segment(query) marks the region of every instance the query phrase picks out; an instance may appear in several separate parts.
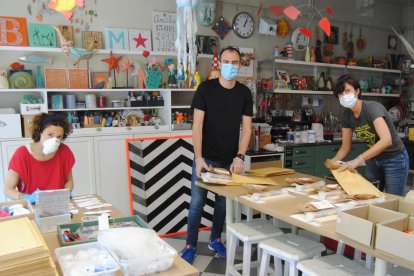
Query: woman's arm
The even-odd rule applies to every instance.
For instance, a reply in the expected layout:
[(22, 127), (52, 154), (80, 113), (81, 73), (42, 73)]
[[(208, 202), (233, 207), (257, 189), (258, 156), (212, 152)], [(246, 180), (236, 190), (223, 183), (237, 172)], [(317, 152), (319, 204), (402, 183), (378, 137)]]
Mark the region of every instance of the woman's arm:
[(378, 155), (384, 151), (387, 148), (392, 145), (392, 139), (390, 131), (383, 117), (377, 117), (373, 122), (374, 127), (377, 134), (379, 136), (379, 140), (370, 148), (361, 154), (361, 156), (364, 160), (368, 160)]
[(70, 191), (73, 191), (74, 185), (72, 173), (72, 171), (71, 171), (68, 177), (68, 178), (65, 183), (64, 186), (65, 189), (70, 189)]
[(22, 197), (21, 194), (16, 188), (20, 180), (20, 176), (15, 172), (13, 170), (9, 170), (6, 177), (5, 184), (4, 193), (5, 191), (6, 196), (12, 199), (19, 199)]
[(343, 160), (347, 155), (351, 149), (352, 143), (352, 129), (350, 128), (342, 128), (342, 144), (335, 157), (333, 158), (337, 161)]

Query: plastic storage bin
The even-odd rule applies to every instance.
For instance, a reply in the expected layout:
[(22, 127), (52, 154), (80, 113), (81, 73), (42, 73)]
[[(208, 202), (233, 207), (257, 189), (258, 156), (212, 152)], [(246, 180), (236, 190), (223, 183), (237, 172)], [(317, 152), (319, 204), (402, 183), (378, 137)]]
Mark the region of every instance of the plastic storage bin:
[(0, 217), (0, 221), (2, 221), (19, 218), (23, 217), (27, 217), (32, 220), (34, 219), (34, 210), (32, 206), (27, 200), (23, 199), (21, 200), (16, 200), (5, 202), (0, 202), (0, 210), (4, 207), (9, 207), (13, 205), (20, 204), (25, 208), (29, 210), (31, 212), (27, 214), (13, 216), (5, 217)]
[[(66, 247), (55, 248), (55, 254), (62, 272), (63, 276), (78, 275), (83, 275), (87, 276), (91, 275), (108, 276), (116, 275), (116, 273), (120, 268), (118, 264), (112, 255), (103, 247), (97, 242), (82, 244)], [(91, 254), (96, 254), (95, 257), (102, 253), (98, 252), (104, 252), (108, 255), (103, 254), (108, 258), (102, 258), (101, 262), (96, 262), (97, 266), (88, 266), (91, 270), (90, 272), (86, 271), (81, 271), (77, 273), (71, 273), (70, 267), (71, 263), (73, 266), (73, 261), (77, 259), (77, 254), (80, 250), (85, 252), (85, 258), (92, 258)], [(106, 269), (102, 271), (98, 271), (102, 269)], [(106, 267), (102, 267), (102, 265)]]
[(125, 260), (121, 259), (113, 252), (111, 253), (120, 266), (121, 269), (125, 275), (145, 275), (149, 274), (158, 273), (169, 269), (172, 265), (174, 261), (175, 256), (177, 256), (178, 252), (167, 243), (160, 238), (157, 237), (157, 242), (158, 242), (162, 252), (163, 253), (150, 261), (137, 259), (135, 260)]
[[(90, 221), (88, 222), (79, 223), (67, 224), (62, 224), (57, 226), (57, 233), (60, 246), (70, 246), (80, 244), (88, 243), (92, 242), (96, 242), (96, 239), (81, 240), (70, 242), (65, 242), (62, 236), (62, 229), (66, 229), (73, 232), (75, 231), (82, 226), (91, 226), (98, 225), (98, 221)], [(113, 223), (122, 222), (130, 222), (128, 221), (135, 222), (140, 227), (144, 228), (148, 228), (148, 226), (139, 216), (135, 215), (134, 216), (130, 216), (118, 218), (112, 219), (114, 218), (110, 218), (109, 220), (110, 228)]]

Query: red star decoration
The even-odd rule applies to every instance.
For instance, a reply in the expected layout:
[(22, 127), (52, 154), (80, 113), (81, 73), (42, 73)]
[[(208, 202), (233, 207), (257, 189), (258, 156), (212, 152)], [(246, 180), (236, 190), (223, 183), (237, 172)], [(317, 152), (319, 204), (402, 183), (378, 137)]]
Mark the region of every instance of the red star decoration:
[(111, 50), (110, 53), (110, 57), (105, 59), (101, 59), (102, 62), (108, 63), (108, 67), (110, 72), (112, 69), (116, 69), (116, 70), (119, 74), (120, 69), (119, 65), (119, 61), (121, 60), (123, 56), (114, 57), (114, 56)]
[(145, 41), (149, 39), (147, 39), (142, 37), (141, 33), (138, 34), (140, 35), (136, 38), (133, 38), (134, 42), (135, 40), (137, 44), (136, 43), (136, 48), (140, 47), (138, 46), (143, 46), (145, 49), (146, 45), (145, 47)]

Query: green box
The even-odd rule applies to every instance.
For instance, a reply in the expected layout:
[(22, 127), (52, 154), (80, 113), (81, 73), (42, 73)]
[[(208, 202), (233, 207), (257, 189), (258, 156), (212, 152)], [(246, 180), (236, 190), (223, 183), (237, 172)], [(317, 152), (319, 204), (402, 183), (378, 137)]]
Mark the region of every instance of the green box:
[[(97, 220), (95, 221), (91, 221), (79, 223), (67, 224), (58, 225), (57, 228), (57, 234), (59, 242), (61, 246), (68, 246), (87, 243), (92, 242), (96, 242), (97, 240), (96, 239), (92, 239), (76, 241), (65, 242), (65, 241), (62, 236), (62, 229), (68, 229), (72, 232), (74, 232), (79, 228), (82, 226), (86, 226), (86, 227), (98, 225), (98, 221)], [(132, 216), (131, 216), (116, 218), (110, 218), (109, 221), (110, 228), (113, 223), (122, 222), (133, 222), (137, 223), (139, 227), (144, 228), (149, 228), (147, 224), (140, 217), (136, 215)]]

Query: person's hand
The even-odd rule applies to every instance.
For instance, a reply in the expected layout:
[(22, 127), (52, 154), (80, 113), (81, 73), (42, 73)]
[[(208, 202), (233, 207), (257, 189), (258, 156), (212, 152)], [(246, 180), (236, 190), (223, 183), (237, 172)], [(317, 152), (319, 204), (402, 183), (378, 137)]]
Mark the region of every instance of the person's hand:
[(31, 203), (32, 204), (34, 204), (36, 201), (37, 196), (39, 189), (38, 189), (31, 194), (24, 194), (23, 197), (25, 199)]
[(244, 172), (244, 164), (243, 160), (237, 157), (233, 159), (233, 162), (230, 167), (230, 171), (233, 173), (240, 174)]
[(199, 158), (195, 160), (196, 166), (196, 176), (199, 178), (201, 178), (201, 172), (203, 169), (207, 171), (210, 171), (211, 166), (208, 166), (204, 159), (205, 158)]
[(331, 158), (333, 159), (326, 159), (324, 162), (325, 167), (330, 170), (334, 170), (339, 168), (344, 162), (340, 161), (337, 161), (336, 158)]
[(358, 157), (354, 159), (344, 163), (338, 170), (337, 168), (337, 172), (341, 172), (347, 170), (351, 171), (352, 172), (356, 172), (356, 170), (355, 170), (358, 166), (362, 166), (365, 165), (365, 162), (361, 155), (358, 156)]

